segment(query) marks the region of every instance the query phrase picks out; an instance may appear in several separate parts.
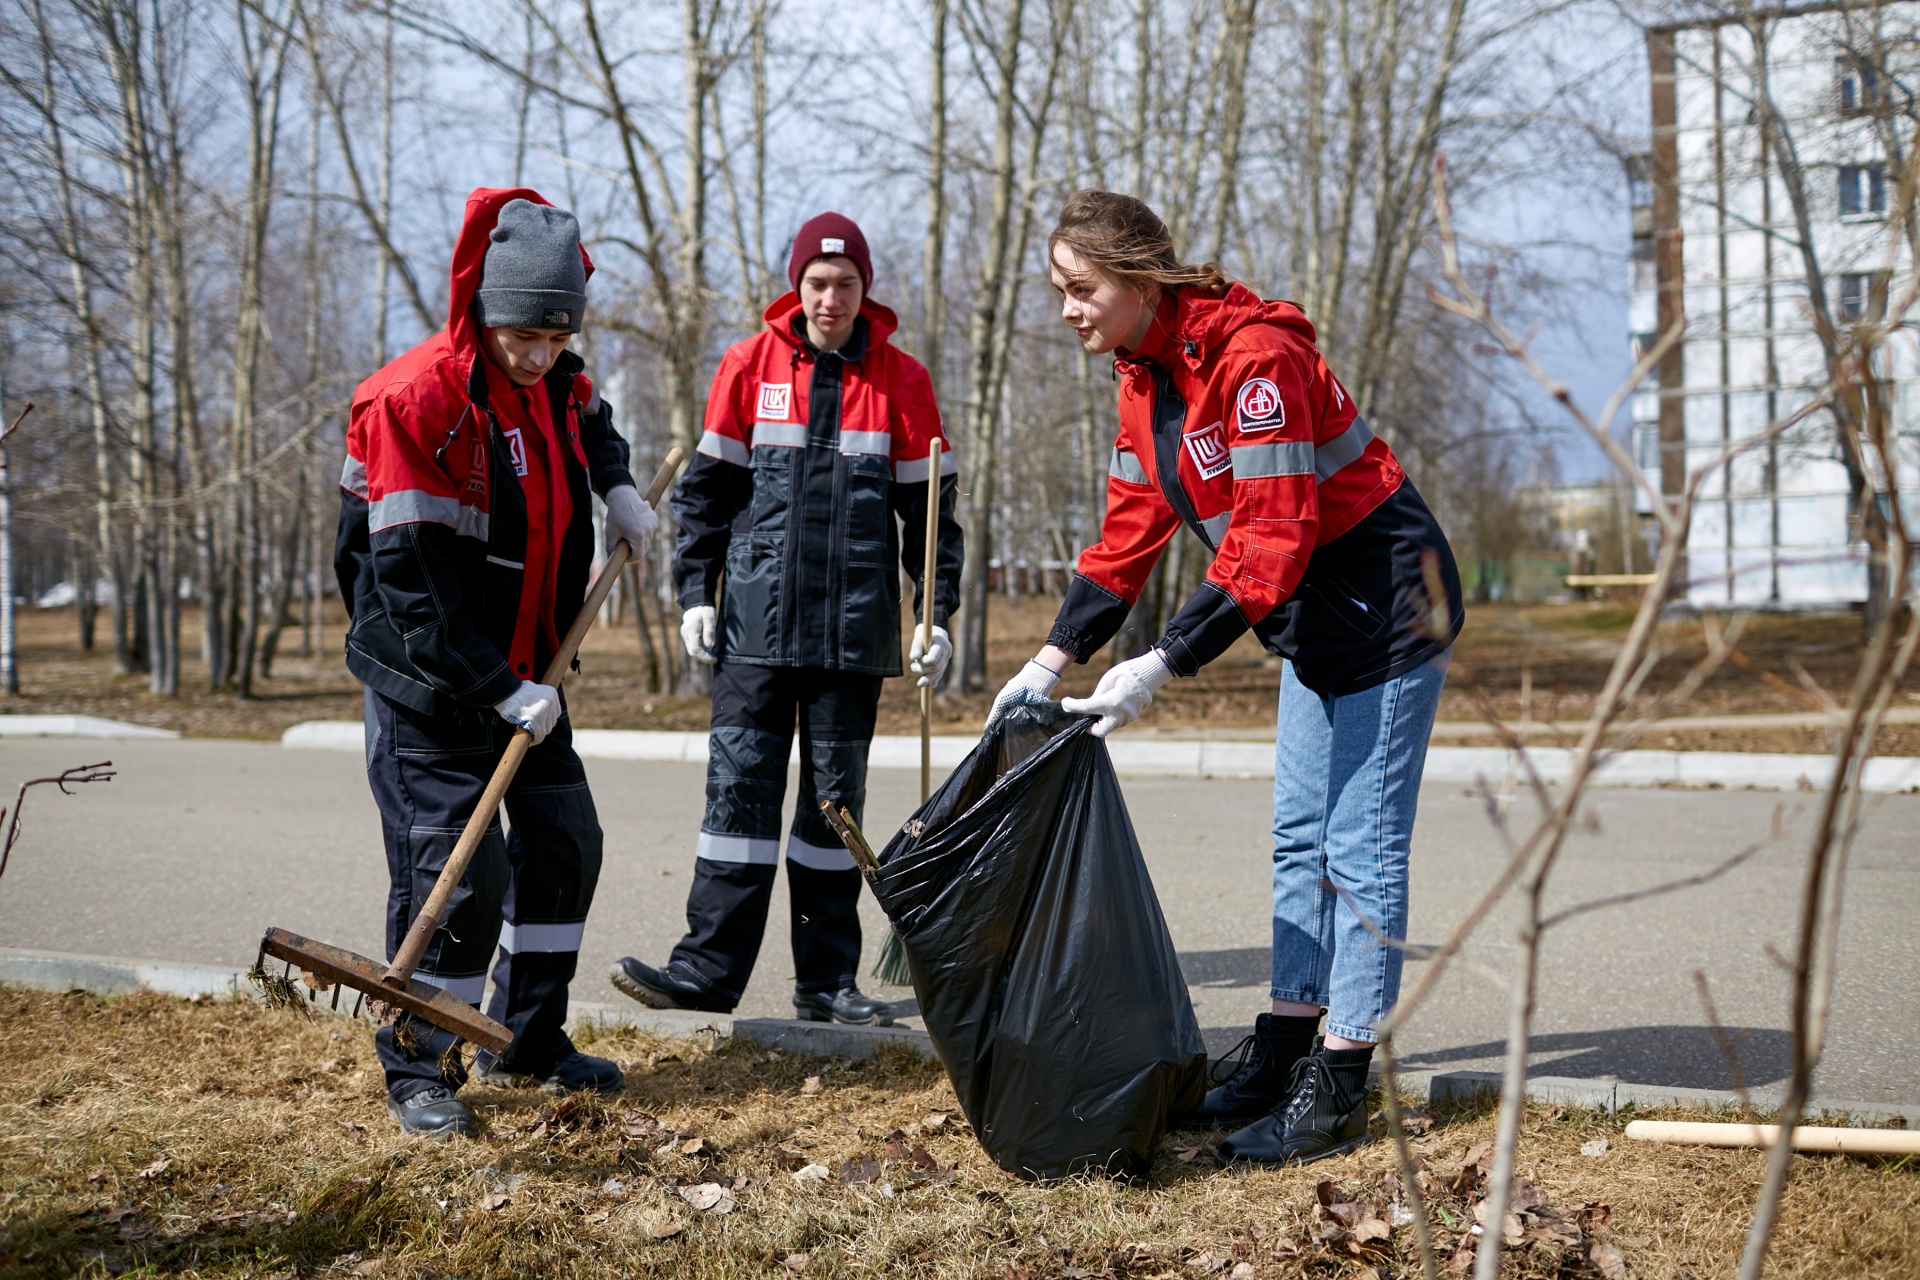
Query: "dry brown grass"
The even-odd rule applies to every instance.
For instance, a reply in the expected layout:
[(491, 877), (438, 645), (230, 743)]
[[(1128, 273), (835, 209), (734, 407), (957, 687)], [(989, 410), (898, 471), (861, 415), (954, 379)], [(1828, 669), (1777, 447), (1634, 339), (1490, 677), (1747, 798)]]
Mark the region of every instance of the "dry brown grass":
[[(1232, 1276), (1404, 1277), (1418, 1273), (1407, 1227), (1357, 1250), (1331, 1223), (1365, 1210), (1321, 1210), (1315, 1188), (1387, 1211), (1391, 1150), (1383, 1141), (1305, 1170), (1222, 1172), (1177, 1137), (1165, 1145), (1150, 1178), (1134, 1185), (1093, 1178), (1042, 1188), (1003, 1175), (972, 1141), (939, 1069), (905, 1056), (845, 1064), (620, 1034), (593, 1046), (629, 1066), (626, 1090), (611, 1099), (565, 1104), (537, 1092), (468, 1087), (489, 1135), (446, 1145), (402, 1137), (386, 1117), (365, 1026), (270, 1011), (245, 1001), (197, 1005), (150, 995), (101, 998), (0, 990), (0, 1276), (634, 1276)], [(1520, 1170), (1560, 1216), (1534, 1215), (1535, 1235), (1571, 1235), (1579, 1245), (1531, 1244), (1509, 1255), (1514, 1276), (1593, 1276), (1588, 1241), (1613, 1244), (1638, 1280), (1729, 1274), (1762, 1165), (1757, 1153), (1638, 1146), (1620, 1141), (1621, 1117), (1540, 1107), (1528, 1119)], [(1920, 1170), (1907, 1163), (1812, 1157), (1798, 1163), (1771, 1274), (1783, 1277), (1920, 1275)], [(1491, 1133), (1491, 1116), (1472, 1108), (1443, 1114), (1417, 1146), (1436, 1192)], [(1468, 1199), (1441, 1190), (1433, 1222), (1447, 1253), (1460, 1237)], [(679, 1191), (708, 1183), (726, 1189), (732, 1212), (697, 1212)], [(800, 1183), (791, 1168), (815, 1162), (846, 1177)], [(1581, 1156), (1581, 1143), (1611, 1138), (1604, 1156)], [(862, 1159), (880, 1162), (874, 1181), (858, 1180)]]

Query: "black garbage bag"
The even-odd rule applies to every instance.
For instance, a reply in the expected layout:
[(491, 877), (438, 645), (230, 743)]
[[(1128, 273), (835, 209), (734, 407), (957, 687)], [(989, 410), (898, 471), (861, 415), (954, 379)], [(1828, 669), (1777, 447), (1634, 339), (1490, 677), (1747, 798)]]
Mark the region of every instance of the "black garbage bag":
[(872, 888), (902, 937), (924, 1022), (976, 1135), (996, 1164), (1024, 1178), (1053, 1179), (1086, 1170), (1142, 1174), (1171, 1114), (1196, 1105), (1204, 1089), (1206, 1056), (1187, 988), (1105, 745), (1088, 732), (1094, 720), (1048, 706), (1019, 708), (979, 744), (882, 852)]

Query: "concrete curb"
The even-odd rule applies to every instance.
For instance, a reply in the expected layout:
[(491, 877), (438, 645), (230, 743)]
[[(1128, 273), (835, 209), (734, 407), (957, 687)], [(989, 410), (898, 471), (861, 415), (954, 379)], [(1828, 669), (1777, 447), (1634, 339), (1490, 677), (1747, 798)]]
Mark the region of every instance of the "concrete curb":
[[(1832, 770), (1831, 757), (1814, 755), (1636, 750), (1617, 753), (1601, 765), (1594, 782), (1602, 786), (1809, 791), (1824, 788)], [(1270, 743), (1208, 739), (1120, 738), (1107, 744), (1116, 768), (1125, 773), (1208, 778), (1272, 778), (1275, 752)], [(705, 763), (708, 737), (702, 733), (576, 729), (575, 748), (585, 758)], [(1502, 785), (1517, 766), (1513, 753), (1503, 748), (1434, 747), (1428, 749), (1424, 778), (1429, 782)], [(364, 752), (363, 728), (359, 722), (311, 721), (294, 725), (281, 736), (285, 748)], [(1884, 757), (1869, 760), (1862, 771), (1862, 788), (1870, 793), (1898, 793), (1920, 790), (1920, 758)], [(873, 740), (869, 768), (918, 768), (919, 739), (884, 735)], [(1572, 750), (1541, 747), (1528, 752), (1534, 767), (1547, 783), (1563, 782), (1571, 773)], [(932, 763), (950, 770), (973, 748), (978, 739), (940, 735), (932, 739)], [(1516, 772), (1516, 785), (1526, 785), (1526, 775)]]
[[(802, 1057), (871, 1058), (891, 1046), (933, 1060), (934, 1050), (926, 1032), (904, 1027), (875, 1028), (646, 1008), (640, 1005), (572, 1004), (576, 1022), (601, 1027), (621, 1027), (668, 1038), (738, 1038), (763, 1049), (776, 1049)], [(103, 996), (149, 990), (188, 999), (236, 995), (258, 998), (243, 969), (186, 963), (139, 960), (0, 947), (0, 985), (61, 992), (79, 990)], [(1741, 1098), (1728, 1091), (1537, 1075), (1528, 1080), (1527, 1097), (1538, 1103), (1616, 1112), (1627, 1108), (1676, 1107), (1715, 1110), (1739, 1108)], [(1401, 1072), (1402, 1091), (1431, 1105), (1497, 1095), (1501, 1080), (1499, 1073), (1465, 1071)], [(1920, 1126), (1920, 1105), (1817, 1100), (1808, 1107), (1808, 1117), (1848, 1117), (1868, 1121), (1904, 1120), (1909, 1126)], [(1779, 1090), (1755, 1090), (1750, 1100), (1763, 1111), (1777, 1108), (1783, 1099)]]
[[(728, 1015), (575, 1002), (570, 1007), (576, 1024), (629, 1028), (662, 1037), (697, 1039), (712, 1033), (723, 1039), (740, 1038), (763, 1049), (777, 1048), (796, 1055), (855, 1059), (872, 1057), (893, 1045), (930, 1059), (935, 1055), (926, 1032), (904, 1027), (864, 1027), (767, 1018), (738, 1018)], [(259, 996), (241, 968), (8, 948), (0, 948), (0, 984), (56, 992), (80, 990), (103, 997), (147, 990), (187, 999)], [(313, 1008), (327, 1013), (328, 1005), (316, 1003)]]
[(129, 739), (178, 739), (181, 735), (177, 731), (133, 724), (84, 715), (0, 715), (0, 737), (55, 737)]

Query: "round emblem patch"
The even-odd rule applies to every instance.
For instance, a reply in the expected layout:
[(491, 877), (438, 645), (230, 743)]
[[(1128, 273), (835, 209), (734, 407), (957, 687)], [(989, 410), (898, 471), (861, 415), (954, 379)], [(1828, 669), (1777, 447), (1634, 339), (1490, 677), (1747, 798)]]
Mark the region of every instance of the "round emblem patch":
[(1257, 378), (1242, 384), (1237, 397), (1237, 414), (1241, 430), (1284, 426), (1284, 405), (1276, 384), (1267, 378)]

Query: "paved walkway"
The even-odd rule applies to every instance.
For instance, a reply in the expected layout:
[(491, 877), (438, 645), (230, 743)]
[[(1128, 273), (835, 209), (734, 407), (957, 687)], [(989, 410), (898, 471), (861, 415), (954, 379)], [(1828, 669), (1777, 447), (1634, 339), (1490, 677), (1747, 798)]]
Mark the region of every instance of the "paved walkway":
[[(206, 740), (100, 742), (52, 738), (0, 740), (0, 785), (110, 757), (121, 776), (66, 797), (38, 788), (27, 800), (22, 837), (0, 888), (0, 946), (210, 963), (247, 964), (266, 924), (294, 928), (370, 954), (376, 949), (385, 878), (375, 813), (355, 754)], [(1751, 792), (1611, 789), (1593, 795), (1593, 824), (1571, 841), (1551, 896), (1557, 908), (1698, 873), (1767, 835), (1778, 805), (1785, 835), (1713, 885), (1577, 918), (1555, 929), (1546, 948), (1535, 1055), (1536, 1073), (1699, 1088), (1727, 1088), (1732, 1075), (1703, 1014), (1693, 974), (1703, 972), (1750, 1085), (1777, 1084), (1786, 1068), (1786, 986), (1767, 949), (1787, 950), (1812, 797)], [(1126, 775), (1126, 793), (1201, 1019), (1216, 1050), (1230, 1047), (1266, 1003), (1269, 784), (1262, 780)], [(1920, 843), (1920, 796), (1872, 797), (1849, 878), (1829, 1053), (1818, 1091), (1825, 1100), (1920, 1103)], [(617, 1000), (600, 975), (619, 953), (662, 959), (680, 931), (704, 784), (698, 763), (592, 759), (587, 764), (608, 838), (608, 859), (586, 937), (578, 999)], [(1502, 851), (1482, 799), (1461, 783), (1431, 782), (1423, 794), (1414, 871), (1412, 941), (1435, 944), (1496, 873)], [(1513, 959), (1513, 915), (1497, 912), (1405, 1036), (1410, 1065), (1431, 1069), (1497, 1069), (1506, 1016), (1502, 984)], [(776, 894), (767, 949), (741, 1012), (779, 1017), (790, 982), (785, 894)], [(914, 770), (875, 770), (867, 824), (877, 835), (905, 819), (918, 797)], [(883, 935), (878, 910), (866, 902), (869, 961)]]

